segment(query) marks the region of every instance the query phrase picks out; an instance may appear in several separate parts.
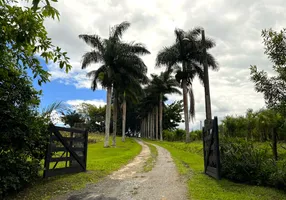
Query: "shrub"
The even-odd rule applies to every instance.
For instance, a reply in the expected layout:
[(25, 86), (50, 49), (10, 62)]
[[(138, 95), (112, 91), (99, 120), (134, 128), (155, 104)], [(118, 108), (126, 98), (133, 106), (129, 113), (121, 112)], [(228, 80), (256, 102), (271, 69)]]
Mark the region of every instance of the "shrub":
[(200, 140), (202, 140), (202, 130), (197, 130), (190, 132), (191, 141)]
[(163, 130), (163, 140), (170, 141), (175, 141), (175, 133), (171, 131), (167, 130)]
[(184, 141), (185, 137), (185, 130), (181, 129), (176, 129), (175, 131), (165, 130), (163, 130), (163, 139), (166, 141)]
[(184, 141), (186, 136), (184, 135), (186, 135), (186, 131), (182, 129), (176, 129), (175, 132), (175, 140), (178, 141)]
[(37, 178), (40, 162), (44, 157), (47, 139), (47, 123), (45, 119), (39, 116), (35, 110), (39, 104), (38, 92), (33, 89), (31, 81), (26, 76), (26, 75), (17, 70), (8, 68), (4, 69), (0, 68), (0, 80), (4, 80), (6, 81), (0, 82), (0, 164), (0, 198), (11, 191), (19, 190), (31, 181)]
[(229, 179), (234, 181), (253, 184), (258, 185), (266, 185), (275, 187), (280, 188), (285, 188), (286, 184), (286, 162), (277, 162), (271, 158), (271, 154), (269, 154), (268, 149), (260, 148), (255, 148), (252, 142), (246, 141), (242, 139), (232, 138), (221, 138), (220, 146), (221, 152), (221, 156), (222, 176)]

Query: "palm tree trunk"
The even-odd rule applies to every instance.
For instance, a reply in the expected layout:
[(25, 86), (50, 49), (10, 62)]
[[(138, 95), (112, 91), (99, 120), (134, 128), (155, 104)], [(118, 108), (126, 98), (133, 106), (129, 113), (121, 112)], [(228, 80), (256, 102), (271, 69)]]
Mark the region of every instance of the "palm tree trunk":
[(145, 115), (144, 122), (144, 138), (146, 138), (147, 134), (147, 118)]
[(163, 122), (162, 124), (163, 116), (163, 95), (161, 92), (160, 96), (159, 107), (159, 125), (160, 137), (160, 141), (163, 141)]
[(104, 147), (109, 147), (109, 140), (110, 126), (111, 104), (111, 95), (112, 89), (113, 88), (109, 87), (107, 89), (107, 100), (106, 111), (105, 128), (105, 136)]
[(155, 113), (156, 121), (155, 119), (156, 123), (156, 140), (158, 140), (158, 130), (159, 132), (158, 127), (159, 129), (158, 125), (159, 126), (158, 122), (159, 124), (159, 120), (158, 117), (159, 119), (158, 107), (157, 105), (155, 109), (156, 115)]
[(185, 127), (186, 137), (186, 143), (189, 143), (190, 141), (189, 125), (188, 108), (188, 103), (187, 84), (186, 80), (183, 80), (182, 84), (183, 90), (183, 96), (184, 112)]
[(114, 88), (114, 95), (113, 110), (113, 129), (112, 142), (112, 146), (116, 146), (116, 142), (117, 126), (117, 119), (118, 111), (117, 113), (118, 109), (117, 111), (118, 104), (117, 106), (118, 102), (118, 98), (116, 90)]
[(125, 94), (124, 92), (123, 99), (123, 105), (122, 110), (123, 108), (122, 113), (122, 140), (124, 143), (125, 139), (125, 131), (126, 127), (125, 129), (126, 123), (126, 103)]
[(153, 124), (153, 111), (152, 110), (150, 111), (150, 115), (151, 127), (150, 138), (153, 139), (153, 131), (154, 133)]
[(155, 137), (155, 108), (153, 108), (152, 113), (152, 138), (154, 141)]
[(148, 137), (150, 140), (151, 130), (151, 120), (150, 111), (148, 114)]

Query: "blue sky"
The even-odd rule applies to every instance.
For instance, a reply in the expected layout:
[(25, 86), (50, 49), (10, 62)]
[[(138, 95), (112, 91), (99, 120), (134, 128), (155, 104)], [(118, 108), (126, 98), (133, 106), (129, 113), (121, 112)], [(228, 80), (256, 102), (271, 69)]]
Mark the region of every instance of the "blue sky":
[[(53, 80), (51, 75), (50, 80), (50, 82), (44, 83), (40, 86), (38, 84), (37, 78), (33, 80), (33, 83), (34, 87), (38, 90), (42, 90), (42, 94), (40, 97), (41, 101), (40, 106), (40, 110), (45, 107), (55, 102), (61, 102), (66, 105), (69, 106), (76, 106), (78, 103), (73, 102), (76, 101), (83, 102), (85, 101), (90, 102), (95, 99), (99, 100), (106, 101), (106, 91), (101, 89), (98, 89), (94, 91), (89, 88), (77, 88), (75, 85), (71, 84), (66, 84), (61, 81), (62, 80), (57, 79)], [(49, 69), (47, 65), (43, 59), (40, 59), (41, 64), (45, 70), (49, 71)], [(64, 73), (65, 73), (64, 70), (60, 70)], [(28, 72), (29, 75), (31, 75), (31, 72)]]

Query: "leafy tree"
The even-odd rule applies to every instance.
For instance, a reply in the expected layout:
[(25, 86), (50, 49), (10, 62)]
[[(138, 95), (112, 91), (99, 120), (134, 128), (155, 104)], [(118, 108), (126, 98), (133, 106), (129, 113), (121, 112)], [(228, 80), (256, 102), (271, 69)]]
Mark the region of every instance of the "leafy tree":
[(65, 124), (66, 126), (67, 124), (71, 127), (75, 127), (73, 126), (77, 123), (83, 123), (84, 121), (84, 120), (81, 115), (81, 114), (78, 113), (74, 110), (69, 110), (66, 112), (62, 112), (62, 116), (63, 115), (61, 118)]
[(264, 98), (268, 107), (273, 108), (277, 108), (282, 111), (283, 110), (286, 117), (285, 107), (286, 99), (286, 66), (286, 29), (284, 29), (279, 32), (270, 29), (262, 31), (263, 42), (265, 47), (265, 53), (268, 57), (273, 63), (273, 70), (278, 75), (269, 77), (267, 72), (263, 70), (259, 71), (256, 65), (250, 67), (251, 73), (251, 80), (255, 83), (255, 87), (256, 91), (264, 94)]
[(68, 62), (69, 58), (66, 56), (66, 52), (62, 52), (60, 47), (55, 47), (48, 36), (44, 24), (45, 17), (53, 17), (58, 16), (58, 12), (50, 5), (49, 1), (44, 1), (46, 2), (43, 7), (38, 7), (37, 2), (33, 1), (34, 5), (33, 7), (19, 7), (15, 0), (0, 0), (0, 27), (1, 25), (0, 34), (0, 67), (15, 67), (21, 70), (25, 70), (30, 69), (33, 75), (33, 78), (38, 78), (38, 83), (47, 82), (50, 75), (43, 67), (40, 62), (40, 59), (44, 59), (47, 63), (51, 60), (59, 64), (60, 68), (65, 68), (67, 72), (71, 67)]
[(183, 106), (182, 101), (176, 101), (170, 104), (171, 105), (166, 105), (164, 109), (163, 118), (164, 118), (163, 123), (163, 130), (173, 130), (182, 122), (182, 118), (181, 114), (183, 111)]
[[(196, 28), (188, 32), (178, 29), (175, 30), (175, 42), (171, 47), (166, 47), (159, 52), (156, 60), (157, 66), (164, 65), (168, 67), (172, 67), (177, 69), (179, 64), (181, 64), (181, 68), (177, 70), (176, 78), (180, 83), (183, 90), (184, 115), (185, 123), (186, 138), (186, 142), (190, 142), (189, 121), (188, 98), (188, 92), (190, 97), (190, 115), (192, 118), (195, 116), (194, 105), (194, 99), (192, 85), (193, 78), (197, 75), (200, 80), (204, 81), (203, 74), (202, 66), (204, 56), (202, 51), (203, 47), (199, 36), (201, 32), (201, 28)], [(211, 54), (207, 52), (207, 64), (214, 69), (218, 69), (218, 65), (215, 59)], [(205, 47), (208, 50), (216, 45), (211, 39), (206, 39)]]
[[(102, 65), (96, 70), (91, 71), (88, 75), (92, 78), (92, 89), (96, 90), (98, 81), (102, 86), (102, 87), (107, 88), (107, 99), (105, 127), (105, 139), (104, 146), (107, 147), (109, 146), (109, 131), (111, 112), (111, 96), (112, 88), (116, 82), (115, 82), (120, 74), (128, 74), (132, 75), (137, 78), (138, 77), (145, 73), (146, 75), (147, 68), (142, 59), (138, 55), (148, 54), (149, 52), (142, 44), (138, 43), (124, 43), (120, 41), (124, 32), (125, 32), (130, 25), (128, 22), (122, 22), (122, 23), (113, 27), (110, 34), (108, 39), (103, 39), (96, 35), (80, 35), (79, 37), (85, 41), (89, 45), (94, 48), (94, 50), (83, 55), (82, 68), (85, 69), (89, 65), (93, 63), (101, 63)], [(116, 87), (114, 87), (115, 91), (115, 100), (117, 98)], [(113, 140), (113, 145), (115, 145), (115, 136)], [(116, 120), (114, 124), (116, 128)], [(118, 114), (114, 113), (115, 117)], [(117, 99), (115, 102), (115, 104), (117, 103)], [(117, 108), (116, 105), (113, 107)]]
[(58, 18), (58, 11), (51, 6), (50, 1), (46, 0), (39, 5), (40, 1), (34, 0), (32, 7), (22, 7), (14, 0), (0, 0), (0, 73), (0, 172), (1, 176), (0, 181), (0, 199), (9, 192), (19, 190), (38, 177), (38, 173), (41, 167), (40, 162), (44, 157), (48, 134), (47, 127), (49, 121), (46, 116), (41, 116), (37, 111), (38, 106), (40, 101), (38, 96), (41, 94), (32, 87), (31, 77), (28, 76), (27, 71), (31, 72), (32, 78), (37, 79), (40, 85), (44, 82), (48, 82), (50, 74), (42, 67), (40, 60), (43, 59), (47, 63), (51, 60), (59, 64), (60, 68), (65, 68), (67, 72), (71, 67), (68, 62), (69, 59), (63, 51), (58, 47), (53, 46), (51, 39), (47, 36), (47, 32), (44, 25), (44, 21), (47, 17)]
[(47, 121), (36, 112), (39, 102), (38, 92), (34, 90), (31, 82), (26, 73), (14, 68), (6, 67), (0, 69), (0, 149), (0, 172), (1, 176), (0, 183), (0, 198), (8, 192), (21, 189), (24, 186), (38, 177), (38, 171), (41, 167), (40, 162), (44, 157), (48, 133), (47, 132)]
[(104, 132), (104, 127), (105, 125), (104, 120), (105, 116), (106, 106), (101, 107), (97, 107), (97, 106), (90, 104), (84, 103), (80, 105), (78, 111), (84, 119), (86, 121), (88, 130), (90, 131), (99, 132)]

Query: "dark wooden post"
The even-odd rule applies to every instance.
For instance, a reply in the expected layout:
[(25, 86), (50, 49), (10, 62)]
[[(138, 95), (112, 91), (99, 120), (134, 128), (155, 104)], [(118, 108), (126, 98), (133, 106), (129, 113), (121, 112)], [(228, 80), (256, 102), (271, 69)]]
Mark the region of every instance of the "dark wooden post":
[(89, 131), (85, 130), (84, 135), (84, 160), (85, 166), (84, 171), (86, 171), (86, 166), (87, 168), (86, 164), (87, 166), (87, 153), (88, 147), (87, 149), (88, 145), (88, 132)]
[(219, 143), (218, 126), (218, 121), (217, 117), (214, 117), (213, 125), (213, 129), (215, 145), (214, 147), (215, 149), (216, 162), (217, 176), (216, 178), (219, 179), (221, 179), (220, 171), (221, 173), (220, 157)]

